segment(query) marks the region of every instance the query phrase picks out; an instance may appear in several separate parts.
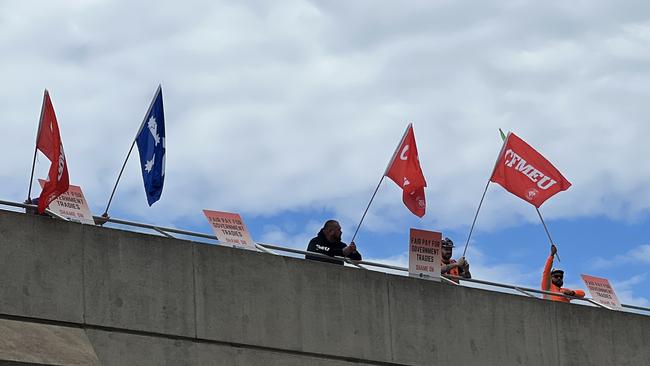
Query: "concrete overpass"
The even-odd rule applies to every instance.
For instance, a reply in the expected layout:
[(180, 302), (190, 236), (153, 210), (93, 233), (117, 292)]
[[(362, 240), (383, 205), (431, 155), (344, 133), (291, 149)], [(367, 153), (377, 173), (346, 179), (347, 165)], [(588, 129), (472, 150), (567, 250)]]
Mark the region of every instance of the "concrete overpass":
[(0, 365), (317, 365), (322, 366), (391, 365), (650, 365), (650, 316), (554, 302), (376, 272), (151, 235), (71, 223), (44, 217), (0, 210)]

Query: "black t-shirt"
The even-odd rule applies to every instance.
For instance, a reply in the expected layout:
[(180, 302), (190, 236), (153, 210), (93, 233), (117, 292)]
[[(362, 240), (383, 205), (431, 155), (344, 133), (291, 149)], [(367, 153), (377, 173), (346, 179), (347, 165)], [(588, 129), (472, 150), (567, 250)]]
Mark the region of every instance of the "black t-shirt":
[[(308, 245), (307, 251), (323, 254), (331, 257), (338, 256), (343, 257), (343, 249), (348, 245), (342, 242), (329, 242), (321, 231), (318, 236), (311, 239)], [(307, 254), (304, 259), (320, 261), (330, 263), (344, 265), (343, 261), (338, 259), (333, 259), (323, 258)], [(362, 260), (360, 253), (356, 252), (351, 254), (347, 258), (354, 260)]]

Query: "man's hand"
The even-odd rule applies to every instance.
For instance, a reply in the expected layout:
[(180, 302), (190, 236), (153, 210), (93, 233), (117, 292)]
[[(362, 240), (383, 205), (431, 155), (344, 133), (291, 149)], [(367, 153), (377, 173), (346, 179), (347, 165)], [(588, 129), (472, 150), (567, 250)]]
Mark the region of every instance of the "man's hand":
[(462, 267), (465, 272), (468, 272), (469, 270), (469, 266), (470, 268), (469, 262), (463, 257), (460, 258), (463, 260), (463, 263)]
[(351, 242), (350, 245), (349, 245), (342, 250), (344, 256), (348, 256), (353, 253), (357, 252), (356, 245), (354, 242)]
[(464, 257), (460, 257), (457, 262), (458, 267), (463, 267), (463, 269), (466, 265), (467, 267), (467, 262), (465, 258)]
[(575, 291), (568, 289), (564, 289), (563, 288), (562, 293), (569, 296), (575, 296)]
[(557, 252), (557, 249), (555, 245), (553, 243), (551, 246), (551, 256), (555, 256)]

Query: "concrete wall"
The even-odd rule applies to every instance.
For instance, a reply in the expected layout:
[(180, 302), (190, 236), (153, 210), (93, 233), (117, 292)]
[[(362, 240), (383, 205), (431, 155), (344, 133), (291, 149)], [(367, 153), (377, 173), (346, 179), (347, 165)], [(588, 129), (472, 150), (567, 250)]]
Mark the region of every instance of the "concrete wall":
[[(458, 287), (417, 279), (168, 238), (63, 222), (53, 219), (0, 211), (0, 316), (25, 323), (25, 333), (33, 323), (52, 323), (59, 327), (83, 330), (101, 365), (433, 365), (650, 365), (650, 317), (583, 306), (557, 303), (477, 289)], [(10, 345), (0, 344), (0, 360), (12, 351)]]

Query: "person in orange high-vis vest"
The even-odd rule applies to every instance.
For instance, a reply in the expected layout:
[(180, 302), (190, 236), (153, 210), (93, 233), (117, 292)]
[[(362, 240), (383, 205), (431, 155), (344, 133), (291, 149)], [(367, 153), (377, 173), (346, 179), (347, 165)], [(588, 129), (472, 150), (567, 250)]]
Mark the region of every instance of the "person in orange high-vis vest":
[[(460, 257), (458, 261), (451, 259), (453, 252), (454, 245), (452, 240), (448, 238), (444, 238), (441, 243), (441, 274), (446, 275), (450, 275), (465, 278), (471, 278), (471, 274), (469, 270), (469, 263), (464, 257)], [(456, 278), (451, 280), (457, 283), (459, 282)]]
[[(555, 245), (551, 245), (551, 253), (546, 262), (543, 273), (541, 285), (541, 290), (560, 293), (570, 296), (579, 297), (581, 298), (585, 296), (585, 292), (581, 290), (573, 290), (565, 288), (562, 288), (563, 283), (564, 271), (559, 269), (552, 269), (553, 261), (554, 257), (557, 252)], [(544, 299), (569, 303), (571, 299), (561, 296), (557, 296), (544, 294)]]

